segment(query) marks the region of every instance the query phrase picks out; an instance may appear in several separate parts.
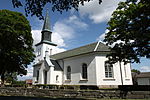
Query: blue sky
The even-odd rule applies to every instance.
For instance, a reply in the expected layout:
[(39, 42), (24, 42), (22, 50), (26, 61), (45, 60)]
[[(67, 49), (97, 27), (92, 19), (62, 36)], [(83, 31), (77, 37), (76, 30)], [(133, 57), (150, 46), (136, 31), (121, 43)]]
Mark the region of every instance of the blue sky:
[[(43, 14), (44, 16), (47, 8), (49, 9), (50, 17), (51, 29), (53, 33), (52, 38), (53, 36), (52, 41), (58, 44), (58, 49), (55, 51), (60, 52), (66, 50), (75, 48), (81, 46), (101, 40), (104, 38), (104, 34), (106, 31), (107, 23), (112, 13), (115, 9), (116, 8), (119, 1), (125, 1), (123, 0), (103, 0), (102, 4), (100, 5), (99, 5), (97, 0), (94, 0), (90, 2), (85, 4), (84, 6), (80, 6), (78, 12), (74, 10), (73, 9), (67, 12), (63, 12), (63, 14), (61, 14), (58, 12), (52, 12), (51, 9), (50, 5), (46, 5), (45, 9), (43, 10)], [(31, 18), (30, 14), (27, 18), (29, 20), (32, 30), (32, 35), (34, 39), (34, 44), (40, 41), (41, 37), (41, 31), (43, 24), (43, 20), (39, 20), (36, 16), (32, 16)], [(150, 60), (142, 58), (141, 60), (141, 64), (132, 64), (132, 68), (137, 69), (141, 71), (150, 71)], [(23, 13), (25, 16), (25, 13), (23, 7), (21, 8), (13, 8), (11, 1), (12, 0), (3, 0), (2, 4), (1, 2), (0, 5), (0, 9), (7, 9), (13, 11), (17, 11)], [(24, 79), (29, 78), (32, 76), (32, 72), (33, 68), (32, 69), (31, 64), (28, 69), (28, 74), (27, 76), (19, 77), (19, 79)]]

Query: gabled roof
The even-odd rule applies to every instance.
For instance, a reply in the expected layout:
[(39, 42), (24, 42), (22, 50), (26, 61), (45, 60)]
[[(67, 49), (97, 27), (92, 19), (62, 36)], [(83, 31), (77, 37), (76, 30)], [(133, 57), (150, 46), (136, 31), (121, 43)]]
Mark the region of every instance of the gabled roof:
[(139, 78), (150, 78), (150, 72), (142, 72), (135, 77)]
[(41, 65), (43, 62), (44, 64), (44, 60), (47, 64), (49, 66), (47, 67), (54, 66), (54, 70), (61, 71), (63, 70), (59, 64), (56, 60), (49, 59), (45, 59), (40, 61), (36, 64), (34, 65), (33, 66), (33, 67)]
[(110, 51), (109, 47), (104, 44), (100, 42), (97, 42), (83, 46), (70, 50), (60, 53), (59, 53), (52, 55), (51, 54), (51, 58), (58, 60), (59, 59), (67, 58), (75, 56), (89, 53), (96, 52), (110, 52)]
[(32, 66), (34, 67), (40, 65), (45, 61), (43, 60), (42, 60), (37, 63)]
[(55, 60), (50, 59), (50, 60), (54, 66), (54, 70), (61, 71), (63, 70), (60, 66), (58, 62)]

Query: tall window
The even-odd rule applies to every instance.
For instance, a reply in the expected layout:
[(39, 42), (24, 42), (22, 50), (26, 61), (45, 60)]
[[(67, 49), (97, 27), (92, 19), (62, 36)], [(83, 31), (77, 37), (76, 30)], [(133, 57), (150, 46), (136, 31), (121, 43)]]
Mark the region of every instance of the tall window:
[(67, 80), (71, 80), (71, 67), (69, 65), (67, 68)]
[(39, 77), (39, 70), (37, 70), (37, 76), (36, 79), (38, 83)]
[(82, 67), (82, 77), (83, 79), (87, 79), (88, 78), (87, 75), (87, 64), (83, 64)]
[(60, 82), (58, 80), (59, 77), (60, 76), (56, 75), (56, 83)]
[(126, 66), (124, 64), (124, 69), (125, 77), (127, 77), (127, 75)]
[(37, 54), (37, 56), (40, 56), (41, 54), (41, 49), (38, 49)]
[(108, 63), (109, 62), (105, 62), (105, 77), (108, 78), (113, 78), (114, 77), (113, 74), (113, 65)]
[(47, 71), (44, 71), (44, 84), (47, 84)]

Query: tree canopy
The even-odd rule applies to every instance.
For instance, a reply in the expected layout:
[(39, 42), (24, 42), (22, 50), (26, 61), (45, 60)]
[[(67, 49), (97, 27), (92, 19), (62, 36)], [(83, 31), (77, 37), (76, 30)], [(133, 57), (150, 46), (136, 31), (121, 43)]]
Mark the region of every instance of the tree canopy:
[[(43, 9), (44, 8), (46, 4), (50, 3), (52, 7), (52, 11), (56, 11), (55, 10), (60, 12), (63, 13), (61, 12), (65, 10), (67, 11), (72, 8), (76, 9), (77, 11), (80, 4), (83, 5), (84, 5), (85, 2), (93, 1), (91, 0), (24, 0), (24, 3), (23, 0), (12, 0), (13, 6), (18, 8), (19, 7), (24, 6), (26, 14), (26, 15), (31, 14), (31, 16), (35, 15), (41, 19), (43, 19), (42, 13)], [(99, 3), (103, 2), (101, 1), (103, 0), (99, 0)]]
[(150, 0), (126, 0), (128, 1), (119, 3), (118, 8), (114, 11), (110, 20), (108, 23), (108, 27), (106, 28), (110, 31), (106, 34), (104, 41), (105, 41), (107, 45), (115, 45), (111, 48), (112, 52), (112, 53), (108, 55), (109, 61), (112, 63), (118, 62), (118, 61), (122, 62), (122, 61), (126, 63), (130, 62), (134, 63), (132, 62), (140, 63), (140, 58), (143, 57), (150, 58)]
[(33, 62), (34, 57), (32, 45), (33, 41), (31, 32), (31, 28), (28, 20), (23, 15), (23, 14), (17, 12), (13, 12), (8, 10), (0, 10), (0, 75), (3, 81), (4, 79), (4, 74), (6, 73), (10, 74), (9, 73), (17, 72), (17, 74), (21, 74), (25, 75), (27, 71), (26, 70), (28, 63), (29, 65), (32, 60)]
[(139, 74), (142, 73), (140, 71), (136, 69), (132, 69), (131, 72)]

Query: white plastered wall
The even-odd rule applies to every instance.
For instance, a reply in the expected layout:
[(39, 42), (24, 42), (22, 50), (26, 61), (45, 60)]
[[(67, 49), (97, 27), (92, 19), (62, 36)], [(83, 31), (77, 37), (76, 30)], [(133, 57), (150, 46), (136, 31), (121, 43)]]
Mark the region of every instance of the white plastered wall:
[[(96, 76), (95, 61), (95, 56), (92, 54), (88, 54), (84, 55), (76, 56), (75, 57), (64, 59), (64, 74), (63, 78), (64, 76), (63, 84), (66, 85), (94, 85), (98, 84), (96, 82)], [(86, 63), (88, 68), (87, 71), (88, 75), (88, 79), (87, 80), (83, 80), (81, 74), (82, 68), (82, 64), (85, 63)], [(71, 68), (71, 81), (67, 81), (66, 76), (66, 71), (68, 66), (72, 67)]]
[[(97, 81), (97, 85), (122, 85), (121, 79), (121, 75), (119, 63), (113, 64), (113, 71), (114, 77), (112, 78), (106, 78), (105, 75), (105, 69), (104, 65), (105, 67), (105, 62), (107, 59), (105, 55), (101, 55), (103, 56), (97, 56), (95, 57), (96, 61)], [(121, 66), (122, 72), (123, 85), (132, 85), (132, 80), (131, 73), (130, 64), (124, 65), (122, 62), (122, 68)]]
[[(33, 76), (33, 82), (34, 86), (36, 84), (44, 84), (44, 79), (45, 75), (44, 77), (44, 71), (47, 71), (47, 84), (49, 84), (56, 85), (54, 84), (58, 85), (62, 85), (62, 71), (54, 71), (54, 67), (52, 66), (48, 68), (45, 68), (45, 66), (43, 62), (41, 65), (34, 67)], [(39, 79), (37, 82), (36, 78), (37, 80), (37, 70), (39, 70)], [(58, 74), (58, 79), (56, 82), (56, 77)]]
[[(54, 77), (53, 78), (54, 84), (58, 85), (62, 85), (62, 73), (64, 72), (60, 71), (54, 71)], [(57, 75), (58, 77), (56, 80)]]
[[(48, 54), (51, 55), (55, 53), (55, 51), (54, 51), (56, 47), (52, 45), (46, 44), (41, 44), (37, 46), (36, 45), (36, 49), (35, 53), (36, 57), (34, 62), (37, 63), (39, 62), (37, 61), (44, 60), (46, 50), (47, 52), (48, 50)], [(40, 55), (38, 55), (38, 53), (40, 50)]]

